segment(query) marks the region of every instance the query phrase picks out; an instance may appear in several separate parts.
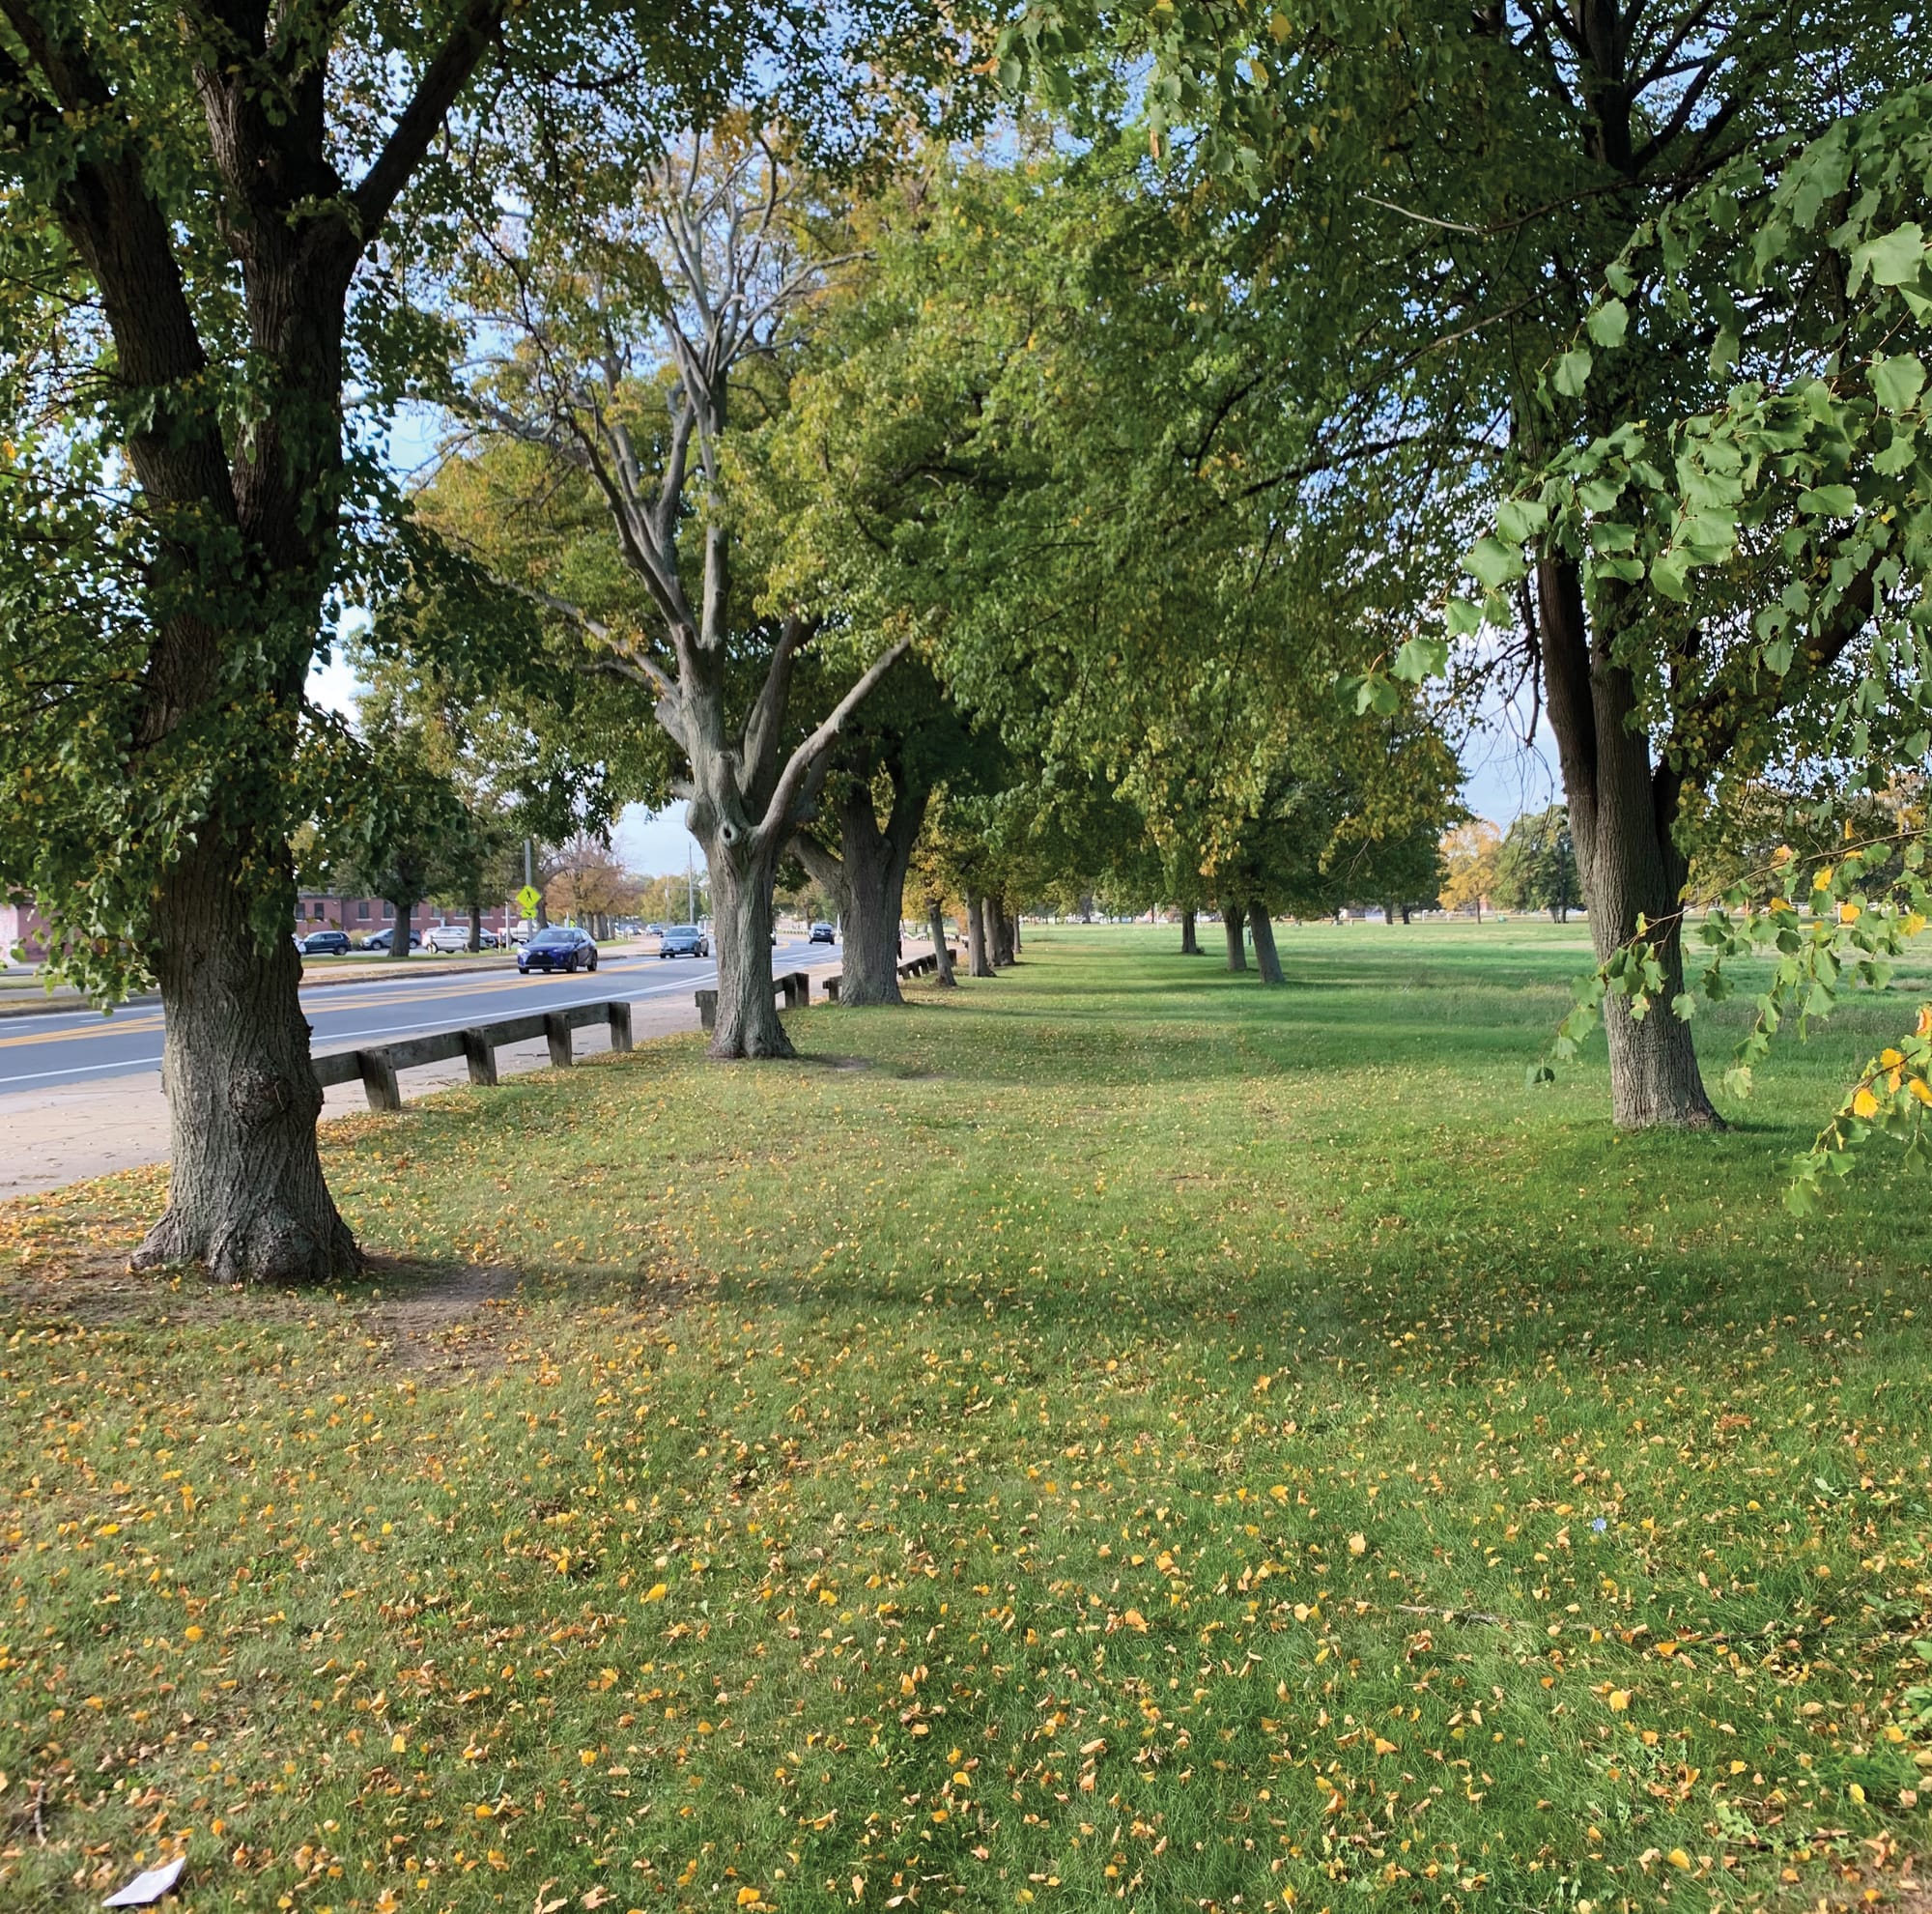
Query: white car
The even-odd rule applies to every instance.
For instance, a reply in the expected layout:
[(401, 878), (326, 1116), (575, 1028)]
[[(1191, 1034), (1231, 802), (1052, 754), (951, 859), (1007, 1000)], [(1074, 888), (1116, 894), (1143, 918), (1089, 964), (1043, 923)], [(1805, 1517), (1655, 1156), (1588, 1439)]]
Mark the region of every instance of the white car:
[[(466, 952), (469, 946), (469, 927), (459, 924), (440, 924), (429, 928), (424, 939), (427, 948), (438, 953)], [(484, 948), (494, 948), (496, 940), (490, 932), (484, 932), (481, 941)]]

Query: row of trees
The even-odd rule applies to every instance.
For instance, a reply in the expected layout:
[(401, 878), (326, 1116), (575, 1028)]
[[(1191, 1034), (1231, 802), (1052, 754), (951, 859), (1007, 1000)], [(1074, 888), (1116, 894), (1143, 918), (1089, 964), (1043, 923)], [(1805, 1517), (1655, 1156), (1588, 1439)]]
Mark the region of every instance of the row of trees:
[[(401, 22), (322, 5), (189, 4), (151, 36), (88, 1), (0, 0), (0, 118), (8, 129), (7, 455), (1, 871), (43, 898), (68, 970), (105, 994), (151, 971), (166, 1003), (175, 1183), (143, 1260), (199, 1257), (223, 1275), (314, 1279), (355, 1259), (319, 1170), (305, 1035), (284, 927), (301, 832), (376, 835), (417, 771), (566, 818), (547, 838), (681, 793), (707, 856), (721, 968), (717, 1055), (788, 1054), (766, 981), (774, 896), (809, 882), (846, 921), (846, 1002), (895, 1001), (897, 922), (959, 900), (976, 972), (1012, 954), (1015, 900), (1096, 893), (1214, 913), (1274, 980), (1273, 915), (1436, 896), (1442, 833), (1460, 822), (1457, 726), (1504, 700), (1555, 731), (1566, 807), (1496, 852), (1498, 881), (1548, 899), (1565, 855), (1589, 894), (1620, 1123), (1714, 1123), (1686, 1018), (1680, 908), (1692, 865), (1743, 844), (1751, 803), (1825, 830), (1849, 794), (1876, 803), (1925, 758), (1923, 367), (1926, 97), (1887, 90), (1911, 25), (1891, 5), (1503, 0), (1324, 0), (1293, 15), (1236, 7), (714, 6), (698, 21), (592, 4), (562, 18), (464, 0)], [(301, 702), (318, 633), (352, 600), (368, 612), (361, 673), (422, 761), (389, 762)], [(399, 489), (379, 453), (405, 400), (445, 422), (428, 482)], [(1859, 903), (1806, 945), (1816, 965), (1901, 916)]]

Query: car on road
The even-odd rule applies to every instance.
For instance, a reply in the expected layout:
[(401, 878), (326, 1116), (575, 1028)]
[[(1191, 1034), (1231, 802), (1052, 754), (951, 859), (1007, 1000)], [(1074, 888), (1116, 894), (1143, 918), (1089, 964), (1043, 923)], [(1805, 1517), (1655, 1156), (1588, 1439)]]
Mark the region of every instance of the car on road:
[[(429, 928), (426, 940), (428, 948), (439, 953), (465, 952), (469, 948), (469, 928), (465, 924), (440, 924)], [(480, 932), (479, 948), (492, 951), (497, 947), (497, 940), (494, 932), (486, 929)]]
[(694, 925), (668, 926), (662, 934), (659, 955), (661, 958), (682, 957), (708, 957), (710, 951), (709, 940), (698, 927)]
[(315, 930), (297, 940), (298, 949), (303, 956), (345, 955), (353, 948), (348, 934), (339, 928), (324, 928)]
[(662, 937), (665, 933), (667, 927), (661, 923), (651, 922), (643, 927), (644, 934), (654, 936)]
[(598, 965), (598, 950), (594, 941), (579, 928), (553, 926), (534, 934), (518, 954), (518, 968), (524, 973), (540, 970), (546, 973), (557, 970), (573, 974), (581, 968), (593, 973)]
[[(387, 953), (393, 949), (393, 927), (373, 933), (363, 940), (362, 950)], [(409, 935), (408, 949), (412, 950), (421, 949), (422, 937), (412, 930)]]
[(830, 945), (836, 942), (834, 926), (825, 922), (814, 922), (810, 926), (809, 940), (811, 944), (824, 943)]

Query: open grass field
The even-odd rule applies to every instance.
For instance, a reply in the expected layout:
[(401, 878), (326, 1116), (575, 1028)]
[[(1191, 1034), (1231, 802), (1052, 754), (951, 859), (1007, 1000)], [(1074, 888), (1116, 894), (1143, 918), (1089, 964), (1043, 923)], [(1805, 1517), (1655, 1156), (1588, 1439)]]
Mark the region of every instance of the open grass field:
[[(1915, 1882), (1932, 1806), (1932, 1664), (1928, 1189), (1878, 1156), (1833, 1214), (1795, 1225), (1778, 1205), (1785, 1165), (1906, 1006), (1864, 1004), (1761, 1077), (1761, 1097), (1721, 1138), (1614, 1138), (1600, 1061), (1535, 1094), (1521, 1084), (1587, 959), (1581, 930), (1512, 927), (1285, 930), (1286, 990), (1171, 954), (1173, 930), (1037, 931), (1018, 970), (893, 1013), (802, 1013), (796, 1066), (708, 1066), (695, 1038), (331, 1128), (328, 1169), (378, 1268), (368, 1286), (314, 1298), (243, 1296), (120, 1273), (162, 1181), (133, 1176), (0, 1209), (0, 1434), (9, 1455), (0, 1523), (0, 1905), (77, 1909), (156, 1855), (186, 1845), (185, 1907), (307, 1910), (668, 1908), (1627, 1910), (1929, 1904)], [(1738, 1026), (1715, 1020), (1703, 1037), (1714, 1078)]]

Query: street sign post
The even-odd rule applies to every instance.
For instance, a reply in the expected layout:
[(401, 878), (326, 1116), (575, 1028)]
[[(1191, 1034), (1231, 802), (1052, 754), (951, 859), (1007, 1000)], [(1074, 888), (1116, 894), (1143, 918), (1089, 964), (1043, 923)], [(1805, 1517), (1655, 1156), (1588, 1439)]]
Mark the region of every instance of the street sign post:
[(517, 902), (524, 915), (527, 917), (534, 914), (541, 900), (541, 894), (533, 885), (527, 884), (517, 893)]

